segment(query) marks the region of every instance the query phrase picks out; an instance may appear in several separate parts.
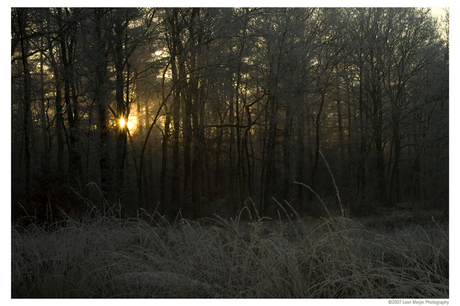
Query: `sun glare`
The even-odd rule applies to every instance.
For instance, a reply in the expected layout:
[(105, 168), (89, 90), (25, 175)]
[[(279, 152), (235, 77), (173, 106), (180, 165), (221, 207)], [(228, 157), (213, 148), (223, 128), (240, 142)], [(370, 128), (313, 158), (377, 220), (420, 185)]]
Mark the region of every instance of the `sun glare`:
[(124, 118), (120, 118), (119, 121), (119, 125), (122, 129), (123, 128), (126, 126), (131, 134), (135, 133), (137, 128), (137, 120), (134, 116), (130, 116), (128, 120), (127, 120)]

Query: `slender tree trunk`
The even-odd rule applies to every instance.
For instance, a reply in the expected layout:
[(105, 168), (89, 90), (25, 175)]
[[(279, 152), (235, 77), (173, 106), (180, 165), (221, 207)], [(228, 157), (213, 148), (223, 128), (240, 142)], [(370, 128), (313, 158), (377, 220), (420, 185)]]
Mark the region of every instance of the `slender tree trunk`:
[(377, 173), (378, 191), (378, 199), (379, 203), (386, 203), (388, 206), (386, 194), (386, 189), (384, 167), (384, 163), (383, 140), (382, 136), (383, 118), (383, 114), (381, 96), (381, 91), (380, 86), (381, 85), (377, 84), (372, 86), (372, 90), (373, 110), (374, 136), (374, 140), (376, 152)]
[(161, 190), (160, 191), (160, 213), (164, 216), (166, 212), (166, 208), (170, 205), (167, 201), (167, 193), (166, 189), (167, 185), (168, 160), (168, 145), (170, 134), (170, 127), (171, 117), (169, 113), (169, 108), (165, 107), (166, 116), (165, 119), (163, 136), (162, 145), (162, 167), (160, 177)]
[(192, 134), (191, 118), (192, 112), (192, 102), (191, 97), (185, 95), (185, 90), (187, 86), (187, 81), (185, 69), (185, 56), (184, 52), (181, 52), (181, 59), (179, 64), (179, 68), (180, 82), (182, 83), (181, 90), (181, 94), (184, 98), (184, 105), (183, 128), (183, 140), (184, 172), (184, 177), (183, 194), (186, 198), (190, 197), (190, 189), (191, 167), (191, 156)]
[[(318, 167), (319, 157), (320, 144), (321, 124), (321, 117), (323, 109), (325, 98), (326, 91), (322, 91), (321, 93), (321, 97), (320, 104), (318, 112), (314, 121), (315, 131), (315, 152), (313, 168), (311, 174), (311, 179), (312, 189), (315, 190), (316, 188), (316, 176)], [(311, 192), (310, 195), (309, 200), (311, 200), (313, 195)]]
[(351, 92), (349, 87), (348, 78), (347, 81), (347, 113), (348, 117), (347, 146), (348, 157), (347, 168), (347, 176), (345, 179), (349, 188), (352, 182), (351, 169), (351, 165), (353, 160), (352, 155), (352, 147), (351, 140), (352, 132), (351, 107), (352, 101)]
[(70, 134), (71, 140), (71, 161), (73, 169), (70, 173), (74, 173), (75, 174), (74, 178), (70, 180), (73, 184), (73, 188), (82, 193), (83, 187), (82, 160), (79, 148), (80, 144), (80, 134), (79, 123), (78, 102), (76, 89), (75, 84), (71, 84), (71, 95), (73, 107), (70, 111), (70, 117), (72, 117), (72, 125), (69, 124), (72, 130)]
[[(117, 129), (116, 136), (116, 169), (115, 182), (116, 202), (120, 200), (124, 184), (124, 170), (127, 151), (127, 133), (128, 131), (127, 124), (129, 116), (129, 89), (128, 82), (126, 82), (127, 86), (126, 102), (124, 98), (124, 90), (125, 80), (124, 73), (125, 63), (127, 63), (127, 55), (125, 54), (123, 38), (126, 34), (127, 20), (123, 20), (121, 17), (116, 21), (114, 38), (115, 48), (115, 63), (116, 85), (116, 125)], [(129, 79), (129, 70), (126, 78)], [(121, 121), (123, 118), (123, 124)]]
[(110, 179), (109, 156), (107, 144), (108, 144), (108, 125), (106, 101), (106, 90), (107, 68), (107, 51), (106, 49), (109, 43), (109, 40), (106, 33), (103, 33), (103, 19), (105, 14), (106, 14), (104, 9), (95, 9), (95, 16), (96, 26), (95, 30), (96, 42), (96, 51), (95, 68), (96, 72), (95, 81), (95, 104), (97, 105), (99, 121), (98, 125), (99, 131), (99, 138), (100, 142), (99, 149), (99, 163), (102, 195), (107, 198), (110, 188), (111, 179)]
[[(64, 72), (63, 78), (64, 84), (64, 101), (66, 108), (67, 119), (69, 124), (69, 138), (67, 143), (69, 152), (69, 177), (71, 186), (81, 192), (82, 187), (81, 184), (81, 157), (78, 150), (79, 141), (78, 116), (77, 99), (76, 94), (71, 95), (73, 76), (73, 54), (75, 43), (75, 36), (73, 32), (75, 29), (71, 26), (64, 28), (62, 12), (65, 9), (58, 9), (58, 21), (59, 29), (61, 29), (60, 38), (60, 42), (61, 60)], [(65, 11), (68, 14), (67, 8)]]
[(283, 129), (283, 186), (284, 184), (283, 193), (283, 197), (286, 201), (290, 202), (290, 195), (291, 177), (290, 173), (291, 173), (290, 169), (291, 153), (291, 117), (290, 113), (286, 110), (286, 119), (285, 125)]
[[(235, 111), (234, 90), (231, 90), (229, 97), (229, 121), (230, 129), (229, 133), (230, 135), (229, 139), (228, 160), (228, 166), (229, 172), (228, 181), (230, 189), (231, 195), (230, 193), (230, 198), (232, 205), (232, 212), (235, 216), (237, 212), (237, 204), (236, 206), (237, 197), (235, 197), (235, 190), (237, 186), (235, 186), (235, 178), (236, 176), (234, 162), (234, 154), (235, 132), (234, 127), (235, 121)], [(231, 74), (229, 77), (229, 82), (233, 88), (233, 77)]]
[[(180, 169), (179, 146), (180, 118), (180, 86), (175, 91), (174, 95), (172, 108), (173, 126), (173, 141), (172, 139), (173, 146), (172, 151), (173, 167), (172, 172), (171, 201), (173, 205), (179, 205), (180, 185)], [(177, 76), (176, 63), (174, 54), (173, 62), (172, 66), (173, 76), (172, 81), (179, 84)]]
[[(214, 188), (218, 190), (221, 186), (222, 179), (221, 174), (222, 173), (220, 159), (221, 161), (221, 151), (223, 135), (223, 130), (221, 127), (218, 132), (217, 140), (215, 148), (215, 177)], [(221, 126), (224, 123), (223, 118), (220, 121)]]
[[(50, 168), (50, 164), (49, 151), (50, 151), (48, 131), (49, 127), (47, 123), (47, 111), (45, 95), (45, 91), (44, 70), (44, 59), (43, 52), (40, 52), (40, 119), (42, 132), (43, 148), (43, 154), (41, 164), (41, 168), (46, 172), (48, 172)], [(44, 48), (44, 39), (42, 36), (40, 40), (40, 45), (43, 50)]]
[[(265, 202), (267, 183), (266, 180), (265, 182), (267, 167), (267, 145), (268, 127), (265, 123), (264, 127), (262, 139), (262, 167), (260, 177), (260, 194), (259, 215), (265, 216), (267, 213), (266, 200)], [(265, 107), (265, 120), (268, 120), (268, 106), (271, 98), (269, 95), (268, 98), (267, 107)]]
[(393, 142), (394, 162), (392, 172), (390, 178), (390, 196), (389, 200), (392, 202), (389, 204), (393, 205), (396, 202), (400, 202), (400, 178), (399, 163), (400, 159), (401, 147), (399, 131), (399, 122), (393, 122)]
[(170, 60), (172, 76), (172, 83), (176, 84), (174, 89), (172, 106), (171, 107), (171, 114), (173, 123), (172, 142), (172, 168), (171, 201), (172, 209), (171, 213), (180, 208), (181, 179), (180, 170), (180, 160), (179, 141), (181, 117), (180, 118), (181, 98), (182, 88), (183, 82), (180, 78), (184, 76), (179, 73), (184, 73), (183, 68), (178, 68), (181, 65), (180, 60), (184, 58), (178, 54), (181, 48), (181, 44), (179, 35), (178, 14), (178, 9), (173, 9), (167, 13), (172, 15), (167, 16), (168, 36), (168, 45), (170, 56)]
[[(170, 134), (170, 127), (171, 117), (169, 109), (165, 104), (165, 118), (163, 134), (162, 145), (162, 161), (161, 163), (162, 167), (160, 177), (160, 215), (166, 215), (166, 208), (170, 206), (167, 200), (167, 186), (168, 158), (168, 149)], [(163, 74), (162, 91), (162, 99), (165, 100), (165, 79), (166, 69)], [(174, 77), (176, 77), (175, 71), (173, 70)], [(175, 185), (174, 180), (172, 185)], [(175, 70), (175, 64), (173, 68)], [(176, 95), (173, 96), (176, 97)]]
[(26, 37), (26, 29), (28, 16), (26, 8), (22, 9), (17, 9), (18, 22), (20, 31), (21, 52), (24, 77), (23, 114), (24, 147), (25, 155), (25, 167), (24, 184), (27, 204), (30, 204), (30, 175), (31, 163), (30, 140), (30, 132), (31, 100), (31, 77), (28, 58), (29, 43)]
[[(55, 94), (55, 115), (56, 121), (55, 126), (57, 142), (56, 166), (58, 175), (63, 174), (64, 160), (64, 146), (63, 131), (62, 108), (62, 102), (61, 97), (62, 97), (60, 72), (56, 61), (54, 55), (55, 54), (51, 37), (49, 37), (47, 42), (50, 47), (49, 52), (48, 52), (50, 60), (54, 78)], [(51, 27), (48, 21), (48, 31), (51, 31)]]
[(268, 130), (267, 149), (265, 157), (266, 167), (265, 175), (264, 198), (263, 197), (265, 211), (267, 211), (271, 193), (274, 186), (276, 186), (275, 160), (275, 140), (277, 128), (276, 116), (277, 116), (276, 112), (278, 109), (278, 103), (276, 97), (271, 96), (269, 101), (269, 123)]
[[(201, 216), (200, 189), (202, 178), (200, 175), (202, 164), (202, 152), (204, 143), (203, 134), (200, 118), (200, 112), (202, 112), (202, 100), (200, 95), (199, 80), (200, 76), (196, 70), (197, 66), (201, 59), (200, 56), (200, 52), (192, 47), (190, 59), (190, 71), (189, 94), (190, 98), (189, 103), (190, 118), (193, 123), (191, 131), (191, 136), (194, 138), (191, 141), (191, 170), (190, 181), (192, 208), (192, 217), (197, 218)], [(189, 30), (192, 41), (194, 41), (194, 45), (199, 46), (200, 42), (199, 33), (196, 32), (195, 22), (196, 18), (199, 18), (200, 10), (199, 8), (192, 9), (192, 13)]]
[(62, 96), (61, 83), (59, 77), (55, 75), (56, 79), (56, 83), (55, 105), (56, 113), (56, 130), (57, 146), (58, 144), (57, 151), (57, 170), (58, 174), (62, 174), (64, 170), (64, 147), (65, 147), (63, 131), (64, 124), (62, 116)]
[(243, 171), (244, 166), (242, 156), (242, 149), (241, 130), (240, 126), (241, 122), (240, 113), (240, 106), (239, 108), (240, 102), (239, 95), (240, 85), (240, 66), (237, 71), (236, 79), (237, 77), (235, 92), (235, 110), (236, 132), (236, 142), (237, 164), (236, 162), (237, 169), (236, 174), (237, 172), (237, 201), (233, 203), (235, 205), (234, 209), (235, 215), (238, 209), (238, 205), (242, 205), (245, 198), (245, 190), (244, 175)]
[(364, 80), (363, 79), (363, 71), (361, 65), (360, 70), (359, 95), (359, 109), (360, 131), (360, 149), (358, 171), (358, 194), (359, 202), (363, 201), (366, 193), (365, 161), (366, 157), (366, 142), (364, 124), (365, 115), (364, 114), (364, 101), (363, 90), (364, 92), (363, 84)]
[(183, 193), (185, 197), (190, 197), (190, 189), (191, 167), (191, 153), (192, 131), (191, 120), (192, 106), (192, 102), (190, 98), (187, 99), (185, 99), (185, 111), (183, 123), (183, 139), (184, 145), (183, 143), (184, 149), (184, 180)]
[(340, 96), (340, 90), (339, 77), (337, 77), (338, 81), (337, 82), (337, 91), (336, 95), (337, 95), (336, 99), (337, 107), (337, 115), (338, 123), (339, 139), (340, 157), (341, 165), (341, 175), (340, 179), (345, 181), (346, 175), (346, 162), (345, 157), (344, 138), (342, 112), (342, 108)]
[[(245, 158), (247, 163), (248, 177), (248, 189), (249, 195), (251, 199), (254, 199), (254, 188), (253, 173), (254, 155), (252, 155), (252, 166), (251, 163), (251, 158), (248, 146), (248, 143), (250, 135), (250, 131), (252, 124), (251, 114), (249, 106), (246, 106), (246, 111), (248, 119), (248, 126), (245, 131), (245, 133), (243, 139), (243, 145), (245, 152)], [(253, 208), (251, 204), (251, 209)]]
[[(305, 156), (305, 152), (304, 139), (305, 138), (304, 133), (305, 124), (303, 116), (303, 113), (300, 109), (297, 113), (296, 117), (297, 125), (296, 123), (297, 133), (297, 144), (296, 142), (297, 154), (296, 181), (304, 183)], [(303, 213), (304, 193), (304, 187), (300, 183), (297, 187), (297, 205), (296, 209), (298, 213)]]

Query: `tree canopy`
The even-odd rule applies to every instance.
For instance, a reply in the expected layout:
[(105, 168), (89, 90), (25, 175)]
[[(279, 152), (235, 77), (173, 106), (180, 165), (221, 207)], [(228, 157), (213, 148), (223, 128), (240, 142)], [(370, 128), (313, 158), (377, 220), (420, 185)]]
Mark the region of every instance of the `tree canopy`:
[(11, 8), (11, 40), (12, 196), (13, 218), (19, 217), (22, 211), (48, 213), (53, 204), (63, 211), (77, 213), (94, 206), (102, 210), (119, 207), (121, 216), (134, 216), (140, 211), (173, 216), (179, 212), (191, 218), (216, 214), (233, 215), (246, 205), (251, 213), (276, 216), (276, 209), (293, 207), (299, 214), (314, 214), (321, 209), (314, 194), (302, 185), (307, 185), (335, 208), (339, 198), (351, 213), (359, 214), (373, 207), (391, 207), (400, 202), (413, 202), (425, 207), (448, 207), (449, 123), (449, 58), (448, 15), (442, 20), (433, 17), (429, 8)]

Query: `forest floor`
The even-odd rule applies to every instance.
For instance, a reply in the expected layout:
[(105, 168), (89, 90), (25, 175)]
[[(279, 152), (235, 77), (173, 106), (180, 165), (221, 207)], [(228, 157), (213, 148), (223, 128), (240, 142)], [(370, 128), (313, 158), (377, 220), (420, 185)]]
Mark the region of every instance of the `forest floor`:
[(265, 218), (224, 220), (218, 217), (198, 221), (180, 220), (169, 222), (161, 218), (150, 224), (142, 220), (122, 220), (107, 215), (82, 221), (68, 220), (55, 223), (47, 227), (30, 225), (26, 229), (15, 222), (12, 226), (11, 257), (11, 294), (13, 298), (69, 297), (86, 298), (140, 298), (159, 297), (185, 298), (391, 298), (449, 298), (449, 223), (437, 212), (407, 212), (403, 211), (381, 217), (355, 219), (343, 217), (324, 219), (269, 220)]

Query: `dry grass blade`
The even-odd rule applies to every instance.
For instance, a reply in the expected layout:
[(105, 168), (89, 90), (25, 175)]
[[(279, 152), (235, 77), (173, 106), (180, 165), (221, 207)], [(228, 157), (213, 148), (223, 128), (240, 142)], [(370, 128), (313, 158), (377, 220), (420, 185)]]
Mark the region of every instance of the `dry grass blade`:
[(309, 186), (301, 182), (294, 181), (295, 184), (298, 184), (303, 186), (310, 190), (318, 199), (321, 203), (326, 211), (330, 218), (331, 220), (332, 218), (332, 216), (329, 211), (327, 207), (320, 196)]
[(325, 163), (332, 180), (336, 192), (336, 196), (338, 200), (338, 204), (339, 203), (342, 216), (343, 217), (345, 216), (344, 211), (341, 200), (339, 190), (336, 184), (334, 176), (330, 168), (328, 163), (323, 154), (321, 150), (319, 150), (319, 152), (322, 158)]
[[(227, 220), (218, 216), (194, 221), (182, 219), (172, 223), (156, 216), (150, 223), (140, 219), (126, 220), (101, 215), (81, 221), (71, 220), (45, 228), (34, 226), (25, 228), (12, 224), (12, 297), (103, 297), (107, 298), (126, 297), (148, 298), (153, 297), (192, 297), (213, 298), (217, 297), (264, 298), (270, 297), (283, 298), (403, 298), (445, 298), (449, 296), (449, 257), (447, 236), (444, 224), (407, 227), (399, 231), (370, 231), (356, 221), (341, 217), (310, 221), (300, 218), (287, 201), (285, 206), (293, 210), (298, 219), (290, 219), (288, 213), (278, 221), (262, 218), (246, 220), (242, 218), (243, 209), (235, 220)], [(256, 211), (251, 217), (259, 216)]]

